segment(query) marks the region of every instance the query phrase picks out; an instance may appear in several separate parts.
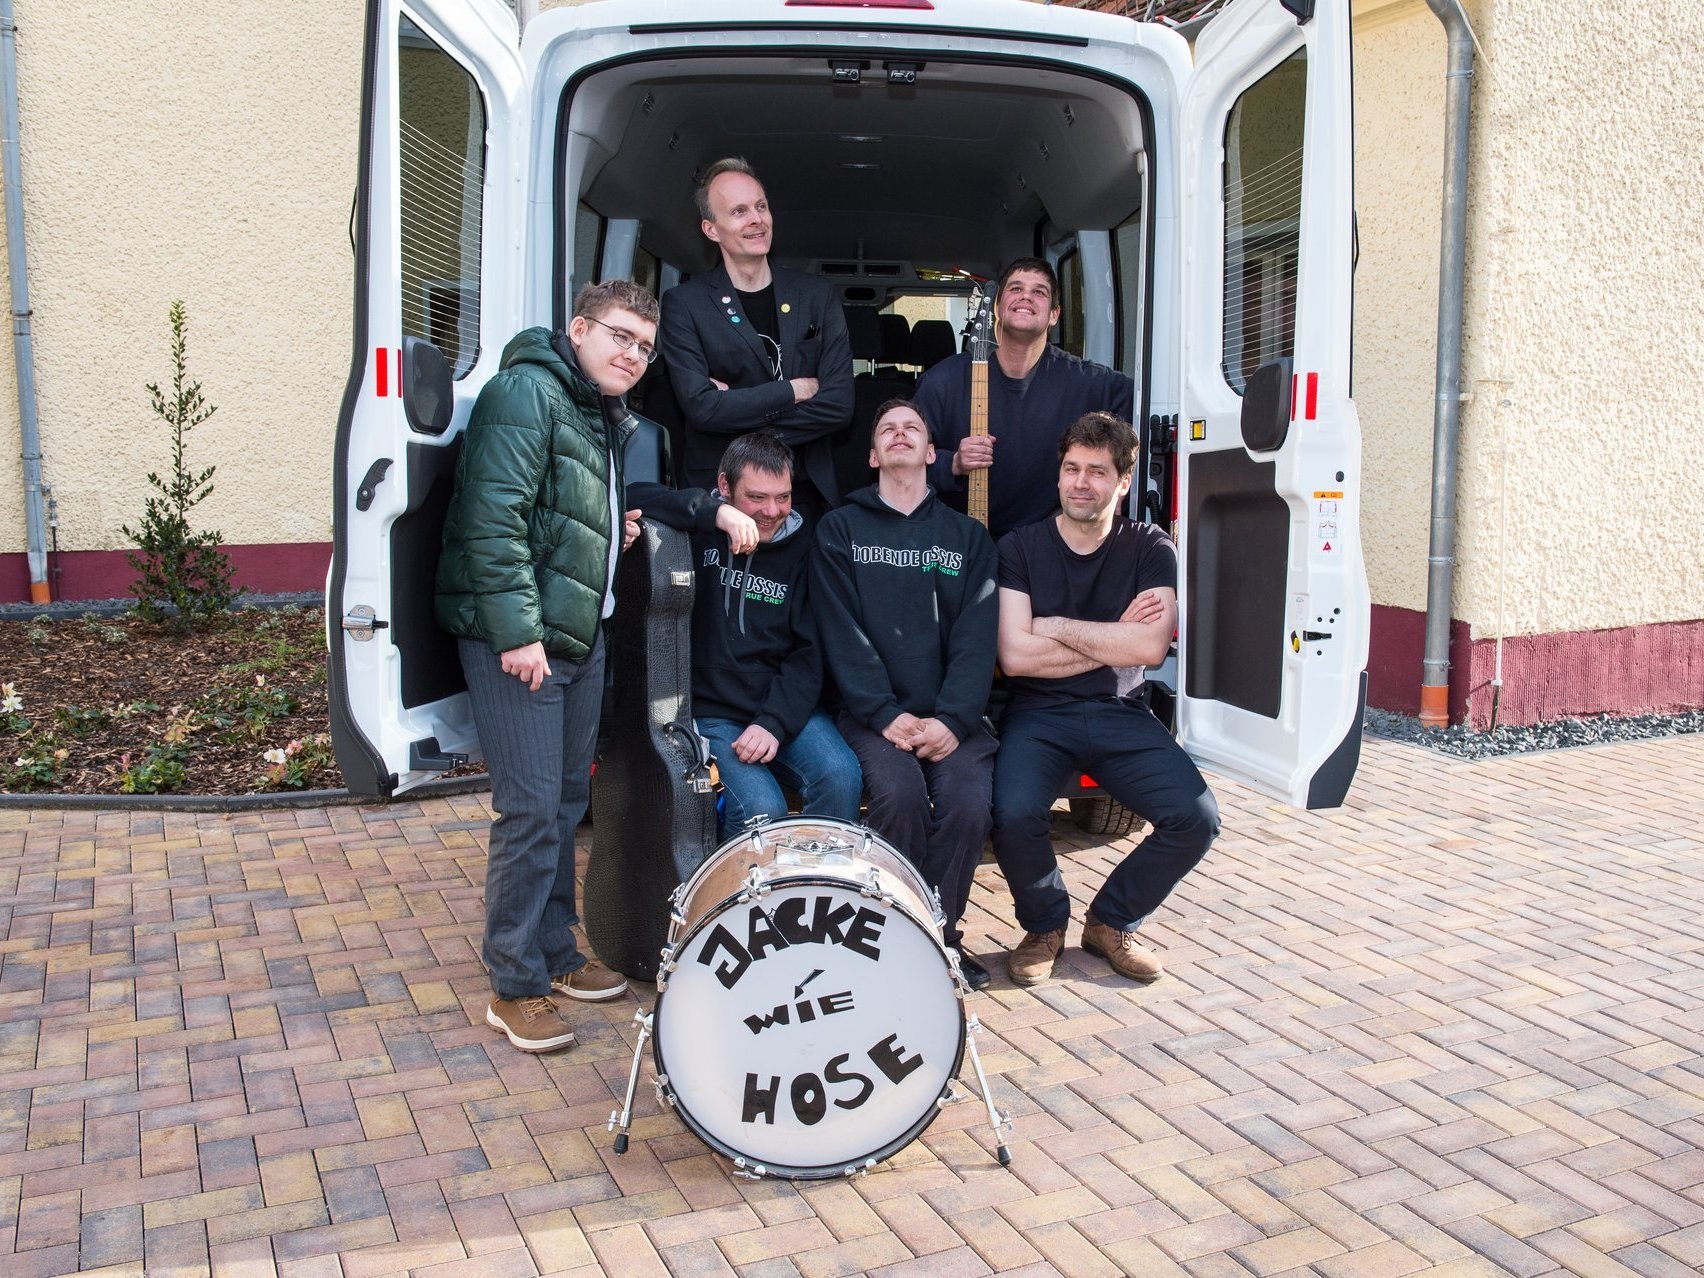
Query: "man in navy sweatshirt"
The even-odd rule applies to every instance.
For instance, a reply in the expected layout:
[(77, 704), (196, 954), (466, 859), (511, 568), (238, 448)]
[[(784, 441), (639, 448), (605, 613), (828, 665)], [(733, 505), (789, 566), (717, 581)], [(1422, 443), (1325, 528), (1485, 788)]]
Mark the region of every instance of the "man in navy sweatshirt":
[(735, 439), (721, 456), (716, 493), (646, 484), (629, 485), (627, 502), (661, 523), (692, 532), (696, 574), (693, 619), (692, 687), (694, 726), (709, 742), (725, 795), (720, 824), (729, 833), (756, 817), (780, 818), (789, 812), (780, 782), (799, 791), (805, 814), (858, 822), (862, 784), (858, 762), (819, 705), (823, 683), (822, 653), (807, 601), (807, 572), (812, 537), (803, 515), (793, 509), (794, 454), (775, 434), (761, 430)]
[(923, 878), (940, 893), (948, 945), (957, 950), (966, 980), (978, 990), (990, 981), (986, 968), (962, 952), (959, 925), (991, 821), (993, 738), (983, 720), (994, 668), (997, 611), (994, 542), (980, 525), (941, 504), (928, 484), (926, 469), (934, 454), (925, 420), (902, 398), (882, 404), (873, 423), (870, 465), (878, 471), (878, 484), (855, 492), (821, 521), (812, 565), (812, 600), (829, 665), (845, 702), (837, 724), (860, 761), (869, 795), (868, 824), (914, 862)]
[(976, 469), (989, 469), (989, 531), (996, 540), (1012, 529), (1046, 518), (1059, 508), (1055, 483), (1058, 443), (1067, 425), (1089, 411), (1106, 410), (1129, 422), (1133, 415), (1133, 380), (1126, 374), (1078, 358), (1047, 342), (1050, 329), (1060, 318), (1059, 287), (1054, 269), (1042, 258), (1019, 258), (1000, 275), (994, 299), (999, 341), (989, 365), (989, 435), (969, 435), (970, 355), (960, 352), (934, 366), (919, 380), (914, 396), (919, 413), (929, 422), (937, 456), (929, 469), (929, 480), (950, 506), (965, 509), (966, 477)]

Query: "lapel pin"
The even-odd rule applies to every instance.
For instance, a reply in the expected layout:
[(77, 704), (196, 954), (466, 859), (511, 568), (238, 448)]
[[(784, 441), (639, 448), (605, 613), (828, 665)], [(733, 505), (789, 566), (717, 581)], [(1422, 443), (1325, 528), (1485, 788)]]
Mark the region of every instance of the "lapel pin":
[(726, 305), (732, 302), (730, 296), (724, 296), (720, 299), (722, 304)]
[(783, 303), (780, 309), (783, 314), (790, 313), (791, 308), (789, 303)]

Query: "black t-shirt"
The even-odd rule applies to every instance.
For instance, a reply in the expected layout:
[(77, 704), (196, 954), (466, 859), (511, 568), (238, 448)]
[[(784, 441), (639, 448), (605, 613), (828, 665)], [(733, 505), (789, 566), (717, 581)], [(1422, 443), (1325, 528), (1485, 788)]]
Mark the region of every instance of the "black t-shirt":
[(774, 375), (778, 381), (781, 377), (779, 361), (779, 324), (774, 285), (755, 292), (737, 290), (741, 306), (749, 322), (761, 337), (767, 339), (764, 343), (767, 355), (771, 362)]
[[(1174, 543), (1155, 525), (1136, 523), (1120, 515), (1102, 546), (1086, 556), (1069, 549), (1058, 531), (1056, 516), (1010, 532), (999, 543), (998, 587), (1027, 593), (1034, 617), (1062, 617), (1091, 622), (1116, 622), (1139, 592), (1154, 588), (1177, 588), (1177, 561)], [(1100, 668), (1064, 678), (1007, 677), (1010, 710), (1073, 700), (1106, 699), (1126, 696), (1140, 685), (1139, 668)]]

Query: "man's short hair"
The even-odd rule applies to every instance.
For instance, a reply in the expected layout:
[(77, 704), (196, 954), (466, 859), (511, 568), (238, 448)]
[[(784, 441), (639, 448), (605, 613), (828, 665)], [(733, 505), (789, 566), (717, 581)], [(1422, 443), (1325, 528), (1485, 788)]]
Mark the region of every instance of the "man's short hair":
[(695, 183), (694, 197), (702, 221), (713, 221), (709, 199), (709, 186), (715, 178), (727, 173), (738, 173), (749, 177), (761, 185), (761, 181), (750, 164), (742, 157), (727, 157), (714, 162), (701, 171)]
[(628, 309), (640, 318), (654, 324), (659, 321), (659, 306), (655, 297), (642, 285), (627, 279), (615, 279), (585, 285), (578, 293), (574, 306), (574, 316), (598, 320), (613, 309)]
[(871, 419), (869, 430), (869, 438), (872, 448), (874, 444), (877, 424), (891, 411), (897, 408), (907, 408), (917, 414), (927, 429), (929, 424), (916, 404), (908, 398), (901, 396), (888, 399), (878, 406)]
[(996, 297), (1002, 295), (1009, 280), (1017, 272), (1024, 271), (1041, 274), (1045, 277), (1049, 285), (1051, 302), (1055, 306), (1060, 305), (1060, 288), (1057, 275), (1052, 265), (1043, 259), (1035, 257), (1023, 257), (1014, 260), (1004, 269), (998, 278), (996, 289)]
[(791, 448), (771, 431), (759, 430), (740, 436), (731, 442), (722, 455), (719, 465), (719, 473), (727, 478), (731, 490), (749, 468), (792, 478), (794, 471), (794, 457)]
[(1138, 439), (1132, 426), (1117, 415), (1106, 411), (1095, 411), (1084, 415), (1067, 427), (1060, 440), (1059, 453), (1061, 461), (1072, 446), (1109, 451), (1120, 478), (1132, 472), (1138, 452)]

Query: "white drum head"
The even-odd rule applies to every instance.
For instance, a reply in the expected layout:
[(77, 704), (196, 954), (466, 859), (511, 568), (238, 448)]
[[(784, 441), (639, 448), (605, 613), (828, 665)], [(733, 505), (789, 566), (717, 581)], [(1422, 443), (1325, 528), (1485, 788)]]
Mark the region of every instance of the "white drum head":
[(771, 891), (743, 902), (732, 896), (700, 920), (677, 948), (654, 1012), (656, 1068), (684, 1121), (715, 1149), (776, 1175), (801, 1178), (838, 1176), (895, 1153), (927, 1127), (961, 1062), (965, 1030), (962, 1009), (946, 959), (932, 934), (906, 910), (831, 878), (792, 877), (775, 881)]

